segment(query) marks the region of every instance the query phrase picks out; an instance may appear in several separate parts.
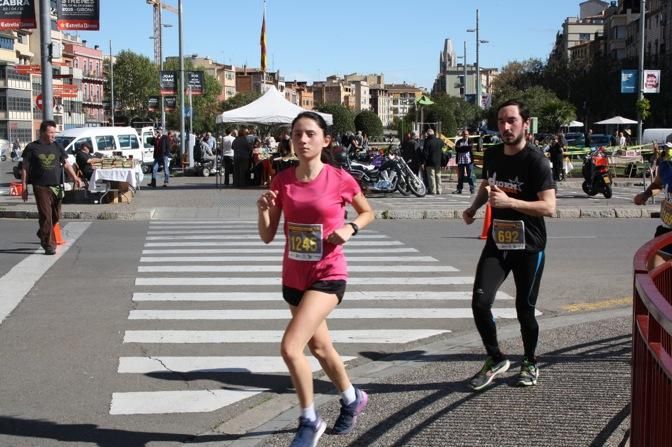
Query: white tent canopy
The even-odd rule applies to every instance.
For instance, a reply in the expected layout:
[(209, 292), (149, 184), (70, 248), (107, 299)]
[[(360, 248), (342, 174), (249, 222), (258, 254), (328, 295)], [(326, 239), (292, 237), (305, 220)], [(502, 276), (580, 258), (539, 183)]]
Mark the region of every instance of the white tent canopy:
[(594, 124), (603, 125), (616, 125), (633, 124), (637, 124), (638, 122), (634, 120), (628, 119), (621, 116), (616, 116), (600, 121), (594, 123)]
[(570, 122), (566, 124), (565, 123), (563, 127), (582, 127), (585, 125), (581, 122), (577, 121), (570, 121)]
[[(224, 112), (216, 117), (216, 123), (258, 124), (270, 125), (279, 124), (290, 124), (299, 113), (308, 111), (286, 100), (282, 94), (272, 85), (265, 94), (256, 100), (242, 107)], [(325, 120), (328, 125), (333, 125), (332, 114), (319, 113)]]

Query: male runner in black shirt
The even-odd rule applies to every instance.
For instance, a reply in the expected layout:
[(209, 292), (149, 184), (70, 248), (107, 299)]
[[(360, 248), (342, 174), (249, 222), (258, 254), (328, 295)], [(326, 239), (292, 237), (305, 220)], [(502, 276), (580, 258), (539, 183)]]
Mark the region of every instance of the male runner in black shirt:
[(554, 216), (556, 206), (555, 187), (549, 165), (543, 154), (530, 148), (524, 139), (530, 120), (530, 113), (523, 104), (515, 99), (502, 104), (498, 109), (498, 128), (504, 142), (485, 151), (482, 180), (476, 197), (471, 206), (463, 212), (463, 219), (468, 224), (473, 223), (476, 211), (487, 202), (492, 208), (492, 222), (486, 243), (477, 266), (472, 299), (472, 309), (476, 325), (485, 347), (488, 356), (482, 369), (471, 379), (470, 386), (477, 391), (487, 386), (495, 376), (508, 370), (510, 363), (499, 349), (494, 318), (491, 309), (498, 289), (512, 270), (516, 287), (516, 309), (524, 345), (524, 355), (517, 381), (518, 386), (536, 385), (538, 374), (535, 353), (539, 330), (535, 315), (535, 307), (545, 260), (546, 231), (543, 216)]

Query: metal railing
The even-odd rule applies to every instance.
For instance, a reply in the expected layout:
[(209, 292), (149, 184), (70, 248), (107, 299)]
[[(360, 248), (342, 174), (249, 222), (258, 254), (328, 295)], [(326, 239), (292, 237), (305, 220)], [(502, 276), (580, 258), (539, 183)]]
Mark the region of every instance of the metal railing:
[(649, 271), (647, 267), (658, 250), (672, 243), (672, 231), (654, 239), (640, 248), (634, 258), (633, 332), (632, 353), (631, 422), (631, 445), (636, 447), (669, 445), (672, 438), (672, 263), (665, 263), (656, 267)]

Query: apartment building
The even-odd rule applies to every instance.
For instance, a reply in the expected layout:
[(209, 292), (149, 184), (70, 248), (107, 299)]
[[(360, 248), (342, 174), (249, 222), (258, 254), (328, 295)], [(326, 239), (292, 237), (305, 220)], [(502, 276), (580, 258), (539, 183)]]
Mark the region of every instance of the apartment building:
[[(216, 78), (222, 89), (217, 101), (224, 101), (229, 99), (236, 95), (237, 91), (236, 86), (236, 67), (232, 65), (222, 64), (216, 62), (208, 57), (201, 57), (197, 54), (193, 54), (188, 59), (195, 70), (201, 70), (205, 73)], [(179, 58), (171, 57), (165, 60), (173, 60), (179, 63)]]
[(393, 124), (392, 104), (392, 98), (391, 100), (389, 89), (386, 88), (384, 84), (376, 84), (370, 86), (370, 104), (371, 108), (379, 117), (383, 126), (387, 127)]
[(600, 0), (589, 0), (581, 3), (579, 17), (567, 17), (562, 24), (562, 31), (557, 35), (555, 45), (551, 54), (551, 58), (567, 62), (571, 56), (570, 48), (596, 39), (603, 35), (605, 30), (605, 19), (608, 8), (612, 8), (615, 6), (613, 1), (611, 4)]
[(352, 84), (348, 82), (336, 75), (331, 76), (327, 77), (325, 81), (315, 81), (311, 88), (312, 89), (315, 106), (327, 103), (334, 103), (343, 105), (353, 110), (355, 105), (354, 90)]
[(402, 119), (413, 109), (416, 101), (423, 93), (422, 89), (419, 88), (414, 85), (404, 83), (402, 84), (386, 84), (385, 86), (389, 93), (391, 101), (391, 111), (393, 118)]
[(287, 100), (307, 110), (313, 110), (315, 105), (312, 89), (308, 85), (306, 81), (295, 81), (285, 81), (285, 96)]
[[(63, 58), (69, 70), (65, 70), (68, 76), (63, 79), (69, 79), (81, 90), (81, 101), (77, 98), (63, 98), (64, 128), (77, 127), (99, 127), (105, 125), (107, 121), (104, 109), (104, 88), (105, 76), (103, 68), (103, 53), (97, 45), (92, 48), (87, 47), (87, 41), (73, 35), (63, 34)], [(72, 116), (82, 114), (83, 121), (79, 119), (73, 120)]]
[(33, 105), (31, 75), (18, 73), (15, 65), (30, 65), (33, 60), (33, 54), (30, 49), (30, 40), (34, 38), (31, 30), (22, 30), (18, 31), (0, 31), (0, 138), (12, 141), (17, 137), (22, 145), (34, 140), (33, 125)]
[(241, 67), (235, 67), (235, 79), (236, 93), (251, 92), (264, 93), (269, 85), (274, 85), (280, 92), (284, 92), (284, 79), (281, 78), (279, 70), (275, 72), (264, 72), (256, 68), (249, 68), (245, 65)]

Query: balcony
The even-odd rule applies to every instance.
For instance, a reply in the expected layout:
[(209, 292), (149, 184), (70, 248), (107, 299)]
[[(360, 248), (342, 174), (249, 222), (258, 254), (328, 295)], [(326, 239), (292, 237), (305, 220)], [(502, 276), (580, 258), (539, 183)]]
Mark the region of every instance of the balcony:
[(83, 79), (90, 82), (94, 81), (95, 82), (101, 82), (101, 83), (105, 81), (105, 78), (102, 72), (103, 71), (98, 71), (85, 69), (83, 70), (82, 71)]
[(82, 102), (83, 104), (102, 107), (103, 105), (102, 99), (100, 96), (88, 95), (83, 95)]

